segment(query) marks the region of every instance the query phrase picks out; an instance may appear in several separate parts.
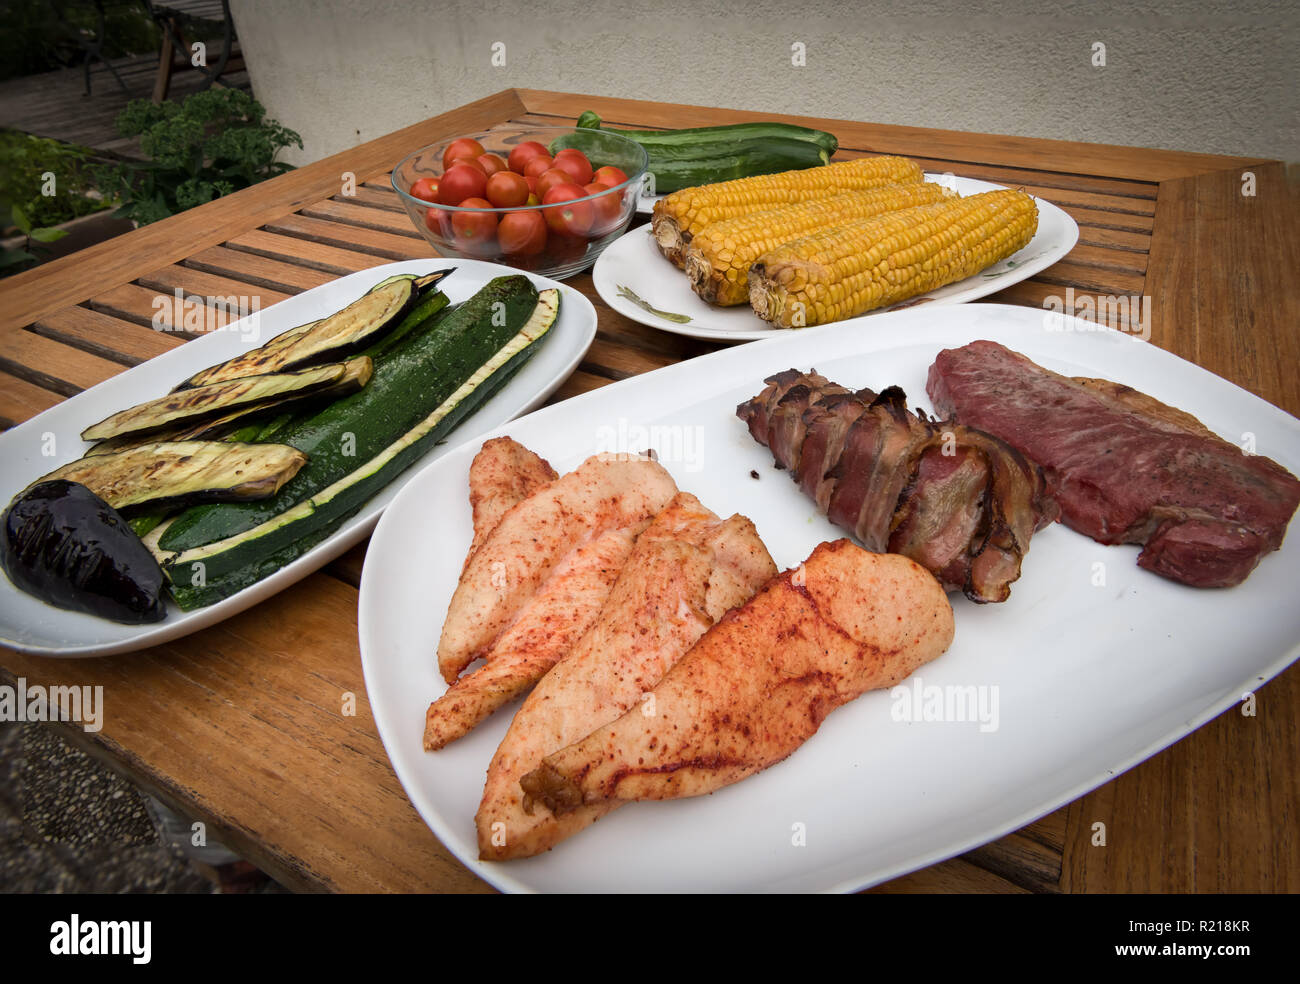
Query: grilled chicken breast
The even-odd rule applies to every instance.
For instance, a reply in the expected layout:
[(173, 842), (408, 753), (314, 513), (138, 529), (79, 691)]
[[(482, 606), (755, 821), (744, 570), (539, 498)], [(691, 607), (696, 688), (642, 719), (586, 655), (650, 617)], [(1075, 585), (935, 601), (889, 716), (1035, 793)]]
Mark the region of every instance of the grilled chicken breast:
[(777, 571), (750, 520), (737, 515), (723, 522), (688, 493), (679, 493), (641, 535), (597, 619), (568, 655), (543, 678), (518, 711), (489, 768), (484, 794), (476, 817), (481, 858), (489, 861), (534, 856), (590, 824), (618, 804), (604, 803), (558, 815), (526, 802), (518, 780), (548, 755), (636, 707), (670, 667), (723, 613), (746, 600)]
[(608, 532), (650, 519), (667, 505), (677, 490), (671, 475), (652, 459), (625, 455), (597, 455), (509, 509), (470, 558), (451, 601), (438, 646), (438, 664), (446, 682), (453, 683), (473, 660), (487, 653), (571, 550)]
[(465, 562), (466, 567), (474, 554), (491, 533), (508, 510), (559, 477), (548, 462), (509, 437), (500, 437), (485, 442), (471, 464), (469, 472), (469, 495), (473, 518), (473, 540)]
[(924, 569), (904, 556), (871, 554), (845, 539), (819, 546), (803, 565), (772, 580), (747, 604), (728, 613), (686, 653), (651, 691), (656, 713), (648, 715), (636, 708), (544, 759), (540, 767), (522, 778), (520, 787), (535, 801), (533, 810), (549, 809), (560, 822), (575, 813), (589, 813), (627, 800), (676, 798), (710, 793), (782, 761), (812, 736), (830, 711), (869, 690), (892, 686), (946, 650), (953, 638), (953, 616), (942, 586)]
[(533, 598), (529, 600), (520, 616), (500, 637), (487, 654), (485, 664), (455, 681), (443, 696), (433, 702), (426, 713), (425, 750), (436, 750), (467, 733), (501, 706), (530, 689), (571, 648), (597, 617), (637, 538), (649, 521), (644, 521), (633, 526), (611, 530), (571, 551)]

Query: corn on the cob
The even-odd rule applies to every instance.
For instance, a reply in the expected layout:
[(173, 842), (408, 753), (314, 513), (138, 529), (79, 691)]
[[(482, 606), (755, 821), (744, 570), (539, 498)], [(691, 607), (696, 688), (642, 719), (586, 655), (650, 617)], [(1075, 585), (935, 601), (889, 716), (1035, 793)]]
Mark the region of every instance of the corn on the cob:
[(747, 304), (749, 295), (748, 270), (758, 257), (782, 244), (846, 222), (939, 201), (956, 193), (936, 184), (924, 183), (893, 185), (785, 206), (711, 223), (697, 233), (685, 249), (685, 270), (695, 292), (708, 302), (723, 306)]
[(1008, 189), (930, 204), (852, 222), (779, 246), (760, 257), (749, 270), (750, 302), (758, 316), (781, 327), (810, 326), (840, 320), (895, 303), (963, 279), (1015, 253), (1029, 242), (1037, 228), (1037, 207), (1031, 195)]
[(684, 262), (683, 250), (695, 233), (709, 223), (775, 207), (898, 183), (920, 183), (923, 177), (921, 166), (906, 158), (887, 156), (859, 158), (806, 169), (752, 177), (683, 189), (656, 202), (652, 219), (652, 231), (660, 251), (680, 268)]

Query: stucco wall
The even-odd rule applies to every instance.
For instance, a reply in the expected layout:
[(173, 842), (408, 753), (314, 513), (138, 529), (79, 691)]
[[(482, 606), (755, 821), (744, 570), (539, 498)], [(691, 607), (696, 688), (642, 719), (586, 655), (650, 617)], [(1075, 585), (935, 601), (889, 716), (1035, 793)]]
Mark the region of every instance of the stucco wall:
[[(687, 5), (651, 0), (629, 5), (551, 0), (530, 4), (472, 0), (232, 0), (231, 5), (256, 93), (271, 115), (301, 133), (307, 147), (288, 159), (305, 163), (504, 88), (518, 86), (836, 118), (1300, 160), (1296, 60), (1300, 7), (1289, 0), (1220, 5), (1166, 0), (1142, 8), (1119, 2), (981, 5), (943, 0), (921, 4), (811, 0), (721, 0)], [(492, 65), (493, 42), (505, 43), (505, 66)], [(793, 43), (806, 46), (806, 66), (792, 65)], [(1105, 44), (1106, 66), (1094, 66), (1093, 44)]]

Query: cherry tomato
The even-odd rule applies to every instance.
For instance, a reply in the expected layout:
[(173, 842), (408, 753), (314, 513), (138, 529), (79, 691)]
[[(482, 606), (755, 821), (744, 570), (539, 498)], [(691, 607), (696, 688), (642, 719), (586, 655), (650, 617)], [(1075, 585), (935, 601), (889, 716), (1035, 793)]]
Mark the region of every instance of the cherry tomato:
[(444, 209), (434, 207), (427, 210), (425, 218), (426, 226), (436, 235), (448, 241), (452, 239), (453, 233), (451, 222), (451, 213)]
[(476, 158), (484, 154), (485, 150), (481, 143), (471, 138), (460, 138), (449, 144), (445, 150), (442, 158), (444, 170), (450, 170), (451, 162), (460, 157)]
[(542, 204), (555, 206), (545, 210), (547, 224), (558, 234), (573, 237), (585, 236), (591, 229), (593, 214), (591, 203), (584, 201), (574, 201), (586, 197), (587, 193), (584, 188), (573, 184), (558, 184), (551, 188), (543, 197)]
[(538, 154), (528, 160), (522, 173), (526, 176), (538, 177), (547, 170), (551, 168), (553, 164), (553, 160), (548, 154)]
[(411, 186), (409, 194), (415, 197), (428, 202), (436, 202), (439, 185), (439, 179), (435, 177), (422, 177)]
[(586, 157), (575, 151), (572, 155), (562, 151), (554, 160), (554, 168), (565, 171), (576, 185), (584, 185), (592, 181), (593, 174), (591, 166)]
[(534, 192), (531, 191), (525, 203), (528, 206), (536, 206), (541, 204), (540, 199)]
[(540, 211), (530, 210), (508, 213), (502, 218), (497, 231), (499, 243), (502, 251), (508, 255), (525, 256), (533, 256), (539, 254), (545, 248), (547, 236), (547, 224)]
[(499, 155), (494, 153), (485, 153), (476, 159), (478, 164), (485, 172), (490, 177), (494, 174), (508, 169), (506, 160)]
[[(452, 225), (456, 246), (474, 255), (484, 256), (493, 255), (497, 250), (496, 238), (498, 221), (496, 214), (477, 212), (455, 212), (452, 218)], [(469, 209), (492, 209), (491, 203), (483, 198), (471, 197), (461, 202), (459, 207)]]
[(538, 179), (536, 193), (545, 201), (547, 193), (554, 187), (561, 184), (577, 184), (567, 172), (557, 167), (546, 170)]
[(593, 215), (591, 229), (592, 235), (599, 236), (614, 230), (622, 221), (622, 192), (612, 192), (604, 183), (594, 182), (583, 187), (586, 194), (595, 196), (590, 203)]
[(481, 170), (466, 164), (457, 164), (449, 169), (441, 178), (439, 186), (439, 203), (447, 205), (458, 205), (468, 198), (481, 198), (485, 195), (487, 178)]
[(517, 173), (524, 173), (524, 166), (534, 157), (540, 155), (550, 156), (544, 145), (536, 141), (528, 141), (515, 146), (510, 152), (508, 158), (508, 167)]
[(512, 208), (521, 206), (526, 203), (530, 191), (526, 178), (511, 171), (505, 170), (493, 174), (487, 179), (486, 196), (493, 206), (499, 208)]
[(602, 182), (614, 187), (627, 181), (628, 177), (625, 172), (616, 167), (607, 165), (598, 169), (594, 172), (593, 181)]
[(462, 156), (454, 159), (450, 162), (448, 168), (460, 165), (466, 165), (482, 172), (486, 175), (488, 173), (480, 162), (480, 158), (474, 158)]

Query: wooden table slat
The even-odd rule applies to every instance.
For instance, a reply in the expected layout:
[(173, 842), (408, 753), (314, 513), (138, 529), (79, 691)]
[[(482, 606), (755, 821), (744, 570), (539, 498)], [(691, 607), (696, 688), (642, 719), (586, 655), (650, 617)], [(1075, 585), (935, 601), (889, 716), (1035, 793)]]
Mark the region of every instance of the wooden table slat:
[(8, 428), (25, 421), (62, 401), (66, 396), (5, 372), (0, 372), (0, 426)]
[(89, 388), (124, 370), (124, 366), (119, 362), (107, 360), (29, 331), (9, 330), (0, 333), (0, 369), (37, 386), (68, 396)]
[(308, 217), (322, 219), (411, 238), (423, 243), (423, 239), (415, 229), (409, 217), (404, 211), (400, 213), (353, 203), (347, 200), (339, 201), (331, 199), (304, 206), (300, 214)]
[(224, 277), (257, 287), (293, 294), (331, 282), (335, 277), (307, 265), (261, 257), (215, 245), (195, 254), (184, 262), (183, 266)]
[(328, 245), (290, 236), (257, 230), (226, 241), (225, 245), (228, 249), (279, 260), (337, 275), (343, 275), (391, 262), (388, 257)]
[(32, 327), (32, 331), (98, 356), (130, 366), (136, 365), (182, 344), (184, 340), (174, 335), (115, 318), (94, 310), (75, 305), (43, 316)]
[(297, 215), (288, 215), (267, 223), (263, 229), (279, 234), (301, 238), (310, 242), (367, 252), (388, 260), (400, 260), (433, 256), (435, 252), (426, 241), (352, 225)]

